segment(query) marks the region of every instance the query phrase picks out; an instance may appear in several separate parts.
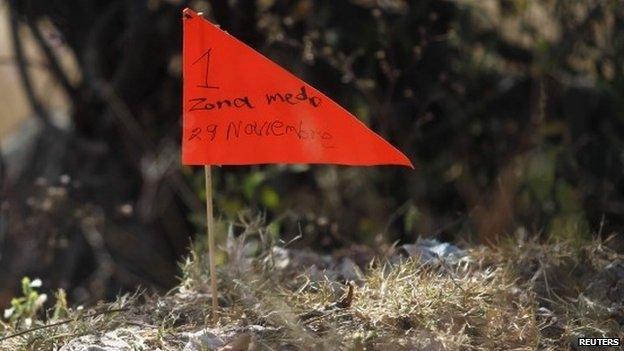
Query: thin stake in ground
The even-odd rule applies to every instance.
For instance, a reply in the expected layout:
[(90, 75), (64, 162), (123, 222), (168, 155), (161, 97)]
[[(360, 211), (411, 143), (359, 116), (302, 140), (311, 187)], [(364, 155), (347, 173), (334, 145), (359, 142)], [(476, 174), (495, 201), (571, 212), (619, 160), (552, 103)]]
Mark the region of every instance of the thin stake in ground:
[(213, 322), (216, 322), (217, 318), (218, 298), (217, 279), (216, 272), (215, 241), (214, 228), (213, 205), (212, 183), (211, 166), (205, 164), (204, 168), (205, 172), (206, 207), (207, 222), (207, 234), (209, 254), (209, 271), (211, 283), (212, 307), (212, 314)]

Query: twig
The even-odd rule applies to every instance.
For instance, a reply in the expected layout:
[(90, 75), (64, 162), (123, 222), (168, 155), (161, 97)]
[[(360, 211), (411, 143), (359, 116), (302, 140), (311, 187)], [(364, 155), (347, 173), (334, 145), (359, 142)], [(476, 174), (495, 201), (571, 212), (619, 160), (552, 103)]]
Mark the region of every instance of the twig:
[[(49, 69), (49, 65), (45, 62), (34, 59), (29, 59), (24, 62), (24, 64), (28, 67), (45, 69)], [(0, 56), (0, 65), (14, 65), (18, 64), (16, 63), (17, 59), (15, 57), (11, 56)]]
[(1, 144), (0, 146), (0, 202), (3, 198), (4, 192), (4, 187), (7, 176), (7, 171), (6, 169), (7, 165), (3, 156), (2, 151)]
[(47, 60), (49, 69), (55, 76), (67, 93), (73, 100), (74, 105), (77, 105), (78, 96), (78, 92), (71, 83), (67, 75), (61, 66), (57, 57), (52, 49), (47, 42), (37, 25), (30, 18), (26, 18), (26, 22), (34, 38), (39, 45)]
[(17, 5), (15, 1), (9, 1), (10, 17), (11, 35), (15, 57), (19, 74), (21, 78), (21, 82), (29, 102), (34, 110), (36, 115), (43, 123), (45, 128), (48, 129), (54, 130), (56, 129), (51, 123), (48, 113), (38, 99), (36, 95), (30, 74), (26, 66), (26, 60), (22, 41), (19, 34), (19, 28), (18, 13), (16, 7)]
[(353, 301), (354, 295), (354, 284), (351, 280), (348, 283), (348, 291), (346, 295), (338, 302), (337, 302), (336, 306), (342, 309), (345, 309), (350, 307)]
[(129, 310), (128, 308), (121, 308), (119, 309), (115, 309), (102, 311), (80, 316), (75, 318), (65, 320), (53, 323), (35, 327), (22, 331), (0, 338), (0, 342), (30, 333), (39, 330), (50, 328), (69, 323), (73, 321), (89, 318), (111, 313), (122, 312)]

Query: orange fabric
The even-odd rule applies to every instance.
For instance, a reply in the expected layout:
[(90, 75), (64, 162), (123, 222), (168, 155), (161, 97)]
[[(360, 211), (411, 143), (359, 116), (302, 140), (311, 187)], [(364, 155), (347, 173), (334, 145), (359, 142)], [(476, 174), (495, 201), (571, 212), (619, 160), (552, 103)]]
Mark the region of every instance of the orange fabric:
[(395, 164), (413, 167), (407, 157), (382, 138), (370, 130), (354, 116), (320, 92), (189, 9), (183, 11), (184, 32), (183, 47), (183, 120), (182, 163), (188, 165), (237, 165), (279, 163), (299, 164), (310, 163), (361, 165)]

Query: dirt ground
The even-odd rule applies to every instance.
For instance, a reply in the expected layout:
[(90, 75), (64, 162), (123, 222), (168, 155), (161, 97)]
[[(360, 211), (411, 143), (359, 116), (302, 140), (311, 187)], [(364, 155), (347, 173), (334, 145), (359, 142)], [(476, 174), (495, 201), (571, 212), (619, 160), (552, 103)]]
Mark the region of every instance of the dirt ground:
[[(357, 257), (320, 255), (307, 250), (293, 250), (229, 236), (226, 250), (229, 261), (219, 268), (219, 311), (215, 321), (211, 316), (209, 279), (206, 274), (207, 258), (200, 245), (182, 265), (183, 274), (179, 286), (164, 296), (138, 294), (121, 296), (116, 302), (83, 309), (68, 307), (62, 292), (56, 293), (54, 307), (48, 310), (48, 320), (36, 319), (36, 309), (21, 308), (35, 305), (42, 299), (32, 282), (26, 281), (25, 297), (9, 311), (7, 323), (0, 323), (0, 350), (56, 349), (65, 351), (162, 350), (338, 350), (549, 350), (576, 349), (580, 337), (623, 338), (623, 256), (608, 249), (608, 240), (577, 246), (562, 242), (543, 244), (532, 241), (514, 241), (494, 248), (478, 247), (458, 248), (451, 244), (423, 241), (399, 247), (387, 258), (378, 257), (362, 267), (354, 263)], [(251, 245), (264, 247), (259, 255), (249, 255)]]

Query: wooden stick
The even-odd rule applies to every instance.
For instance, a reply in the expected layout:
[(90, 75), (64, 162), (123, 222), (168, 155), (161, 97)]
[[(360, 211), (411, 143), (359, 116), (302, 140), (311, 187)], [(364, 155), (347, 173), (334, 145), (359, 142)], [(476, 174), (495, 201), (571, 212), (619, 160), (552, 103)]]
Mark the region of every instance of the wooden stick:
[(217, 279), (215, 255), (215, 244), (214, 229), (213, 206), (212, 183), (211, 166), (205, 164), (205, 179), (206, 201), (207, 229), (207, 237), (208, 241), (210, 273), (212, 302), (212, 312), (213, 322), (217, 321), (218, 296)]

